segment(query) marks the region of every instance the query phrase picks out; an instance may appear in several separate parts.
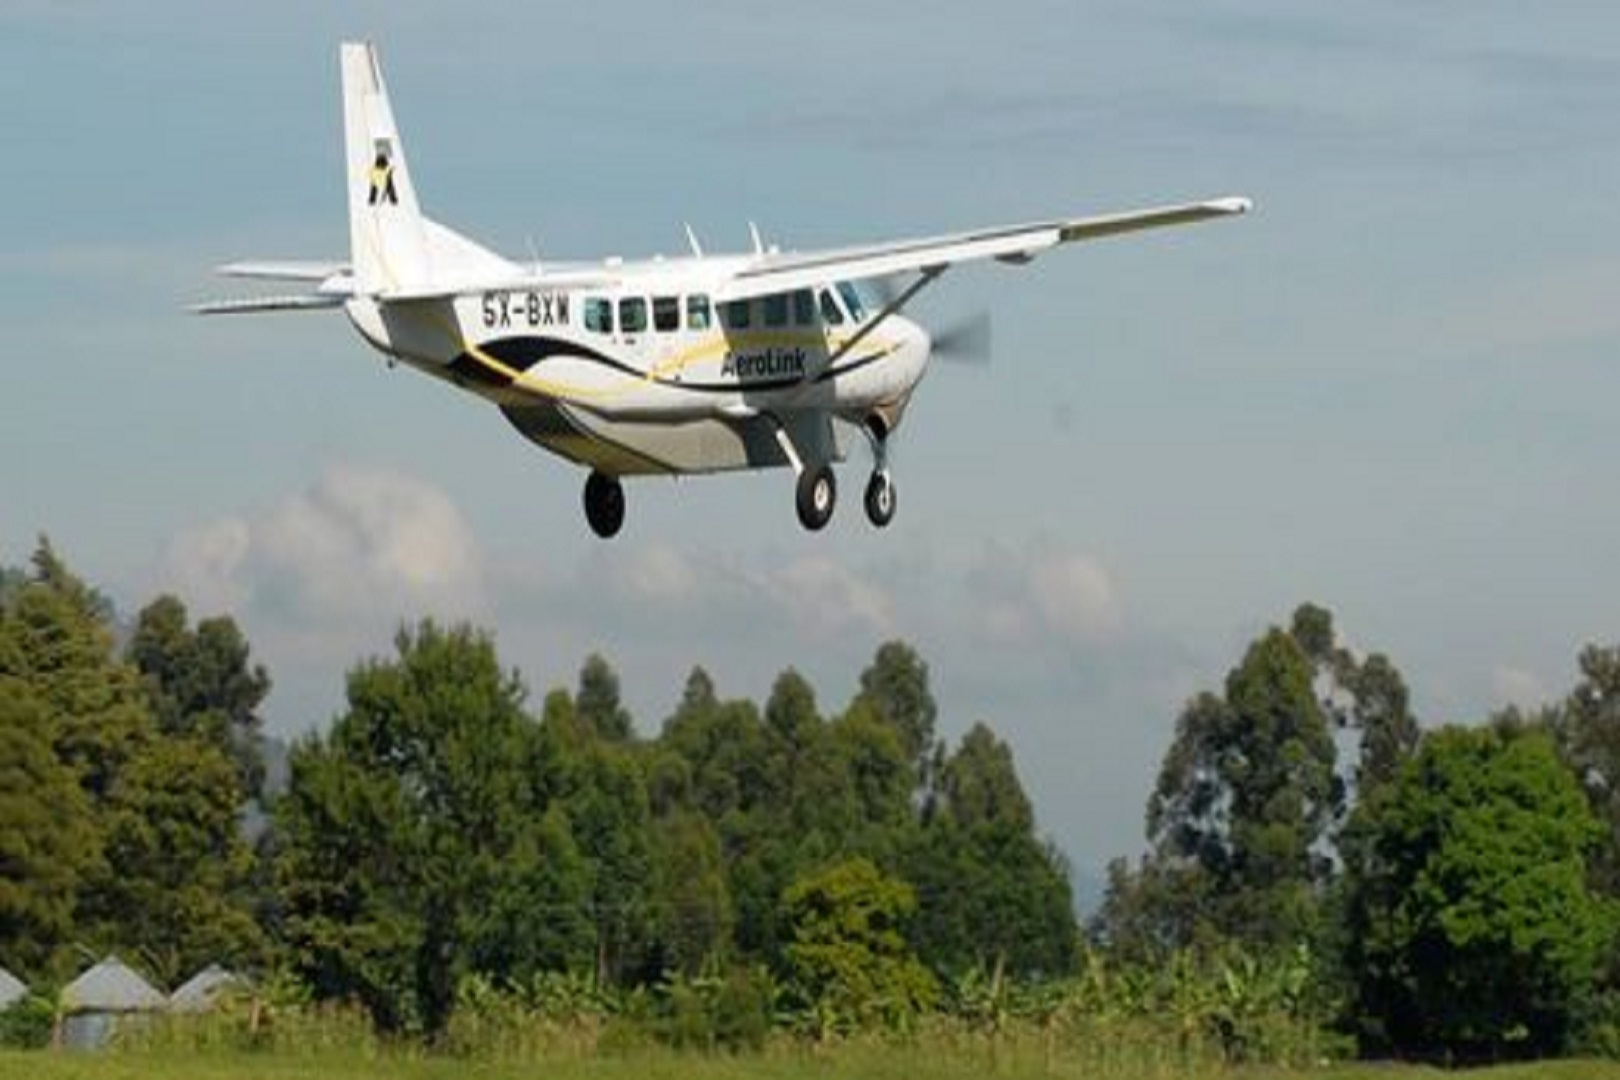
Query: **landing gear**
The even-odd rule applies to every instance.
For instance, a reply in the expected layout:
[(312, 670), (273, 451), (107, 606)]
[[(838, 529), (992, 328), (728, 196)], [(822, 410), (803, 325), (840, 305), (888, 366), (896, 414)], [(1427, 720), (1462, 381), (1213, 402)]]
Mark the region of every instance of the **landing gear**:
[(804, 528), (811, 531), (818, 531), (827, 525), (831, 518), (836, 504), (836, 482), (834, 473), (830, 466), (824, 463), (813, 467), (807, 467), (800, 470), (796, 487), (796, 507), (799, 519)]
[(610, 538), (617, 534), (622, 526), (625, 513), (625, 499), (622, 485), (618, 478), (593, 470), (587, 479), (584, 489), (584, 507), (587, 521), (595, 534), (604, 539)]
[(878, 468), (873, 471), (865, 492), (864, 503), (867, 516), (872, 525), (878, 528), (886, 527), (893, 519), (896, 508), (896, 494), (895, 485), (891, 475), (886, 468)]
[(889, 433), (889, 425), (881, 415), (874, 414), (866, 420), (865, 430), (873, 452), (874, 467), (865, 492), (864, 503), (869, 521), (877, 528), (886, 527), (893, 519), (896, 509), (896, 494), (895, 485), (887, 463), (887, 440)]

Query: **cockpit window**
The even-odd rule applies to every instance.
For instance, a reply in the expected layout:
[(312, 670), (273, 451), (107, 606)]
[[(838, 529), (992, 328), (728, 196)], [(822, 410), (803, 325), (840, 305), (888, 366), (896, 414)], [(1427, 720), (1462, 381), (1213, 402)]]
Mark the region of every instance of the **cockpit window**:
[(861, 322), (866, 317), (863, 303), (858, 292), (853, 285), (848, 282), (840, 282), (837, 286), (838, 292), (850, 314), (852, 321)]
[(833, 326), (842, 325), (845, 320), (843, 313), (832, 293), (826, 289), (822, 289), (819, 294), (819, 301), (822, 318), (825, 324)]

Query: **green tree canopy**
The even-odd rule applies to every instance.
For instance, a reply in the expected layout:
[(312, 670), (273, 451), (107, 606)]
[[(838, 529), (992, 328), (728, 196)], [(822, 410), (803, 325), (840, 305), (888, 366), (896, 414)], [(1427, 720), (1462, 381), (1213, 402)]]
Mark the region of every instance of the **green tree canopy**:
[(1607, 840), (1594, 853), (1594, 881), (1607, 895), (1620, 897), (1620, 647), (1588, 646), (1579, 654), (1580, 681), (1549, 717), (1567, 761), (1582, 783), (1594, 811), (1607, 833)]
[[(1228, 675), (1224, 696), (1202, 693), (1184, 709), (1148, 807), (1148, 828), (1157, 858), (1188, 863), (1210, 879), (1217, 906), (1207, 915), (1221, 932), (1249, 942), (1287, 944), (1312, 931), (1317, 888), (1332, 870), (1320, 846), (1343, 808), (1344, 786), (1336, 772), (1333, 736), (1313, 685), (1313, 664), (1292, 635), (1274, 628), (1251, 645), (1241, 664)], [(1183, 940), (1197, 936), (1192, 927), (1184, 929)]]
[(935, 743), (935, 727), (938, 709), (930, 688), (928, 667), (913, 647), (903, 641), (889, 641), (880, 646), (871, 663), (861, 674), (856, 704), (865, 704), (875, 718), (892, 729), (897, 737), (901, 754), (915, 769), (915, 783), (926, 783)]
[(633, 721), (628, 711), (621, 703), (620, 682), (616, 672), (601, 654), (592, 653), (582, 666), (574, 706), (579, 720), (599, 738), (609, 741), (625, 741), (633, 738)]
[[(70, 940), (77, 914), (78, 899), (84, 880), (94, 871), (100, 856), (100, 839), (90, 815), (90, 806), (72, 771), (59, 761), (48, 740), (45, 710), (27, 683), (13, 676), (0, 676), (0, 966), (24, 973), (43, 970), (55, 950)], [(4, 623), (0, 620), (0, 649), (4, 649)]]
[(789, 977), (818, 1019), (818, 1031), (828, 1033), (876, 1021), (898, 1023), (931, 1003), (937, 992), (936, 983), (911, 950), (906, 934), (906, 924), (917, 908), (915, 894), (909, 885), (883, 874), (871, 861), (857, 857), (797, 880), (781, 897), (792, 935), (784, 953)]
[(1038, 839), (1032, 806), (1017, 774), (1011, 748), (982, 723), (971, 728), (939, 770), (937, 811), (913, 833), (903, 865), (907, 877), (918, 890), (920, 905), (912, 930), (920, 952), (941, 973), (957, 974), (971, 967), (1000, 968), (1014, 974), (1051, 976), (1069, 972), (1075, 956), (1076, 928), (1068, 866), (1054, 848)]
[(106, 796), (120, 770), (153, 735), (153, 724), (138, 671), (115, 657), (110, 604), (73, 573), (44, 538), (34, 553), (32, 580), (15, 591), (0, 614), (8, 644), (0, 655), (0, 675), (11, 675), (29, 685), (44, 711), (43, 720), (56, 754), (94, 801)]
[(1560, 764), (1550, 739), (1540, 734), (1448, 727), (1425, 738), (1415, 759), (1403, 766), (1384, 797), (1364, 804), (1369, 854), (1351, 882), (1351, 962), (1369, 1043), (1402, 1052), (1480, 1058), (1556, 1053), (1563, 1049), (1613, 927), (1612, 909), (1586, 890), (1584, 854), (1600, 833), (1573, 778)]
[(132, 945), (152, 973), (171, 987), (212, 962), (252, 970), (265, 959), (265, 941), (251, 914), (252, 899), (247, 893), (253, 859), (239, 823), (242, 798), (237, 769), (216, 745), (189, 737), (154, 738), (121, 770), (101, 809), (106, 864), (94, 879), (84, 906), (86, 921), (99, 924), (94, 934), (104, 943)]
[[(502, 670), (491, 639), (464, 626), (446, 630), (426, 621), (396, 638), (397, 660), (364, 663), (348, 676), (348, 708), (328, 734), (303, 741), (293, 750), (291, 787), (278, 808), (281, 850), (278, 874), (288, 937), (297, 967), (322, 997), (359, 997), (384, 1028), (437, 1031), (448, 1017), (457, 980), (478, 956), (505, 956), (519, 947), (492, 940), (486, 913), (511, 894), (513, 876), (532, 875), (549, 836), (529, 826), (545, 810), (537, 779), (534, 726), (522, 709), (525, 692), (517, 677)], [(563, 881), (557, 891), (567, 897), (578, 882)]]
[(219, 747), (236, 766), (244, 799), (261, 798), (264, 779), (262, 719), (258, 712), (270, 690), (270, 678), (264, 666), (250, 663), (250, 645), (229, 616), (202, 619), (193, 629), (183, 602), (171, 595), (161, 596), (141, 610), (125, 654), (146, 679), (158, 728), (163, 734), (201, 739)]

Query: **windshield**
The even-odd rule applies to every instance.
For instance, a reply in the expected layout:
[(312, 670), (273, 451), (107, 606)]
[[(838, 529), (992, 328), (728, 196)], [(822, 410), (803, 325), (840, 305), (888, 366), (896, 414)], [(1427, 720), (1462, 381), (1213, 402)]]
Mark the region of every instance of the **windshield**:
[(854, 285), (848, 282), (839, 282), (836, 287), (845, 307), (854, 322), (862, 322), (866, 317), (865, 306), (859, 292)]

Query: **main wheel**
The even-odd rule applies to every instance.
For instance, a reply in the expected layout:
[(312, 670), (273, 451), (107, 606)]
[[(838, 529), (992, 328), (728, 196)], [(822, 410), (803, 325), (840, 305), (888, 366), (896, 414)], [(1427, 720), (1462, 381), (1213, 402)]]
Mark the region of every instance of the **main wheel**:
[(869, 520), (875, 527), (882, 528), (888, 525), (893, 519), (896, 509), (896, 490), (891, 474), (885, 469), (878, 469), (873, 472), (866, 488), (864, 500), (865, 508)]
[(796, 489), (796, 507), (799, 519), (804, 528), (811, 531), (817, 531), (823, 528), (831, 518), (836, 504), (836, 483), (834, 473), (829, 465), (822, 464), (812, 468), (805, 468), (799, 476)]
[(610, 538), (617, 534), (622, 526), (625, 513), (625, 499), (622, 485), (618, 478), (593, 470), (587, 479), (584, 489), (584, 507), (587, 520), (592, 530), (601, 538)]

